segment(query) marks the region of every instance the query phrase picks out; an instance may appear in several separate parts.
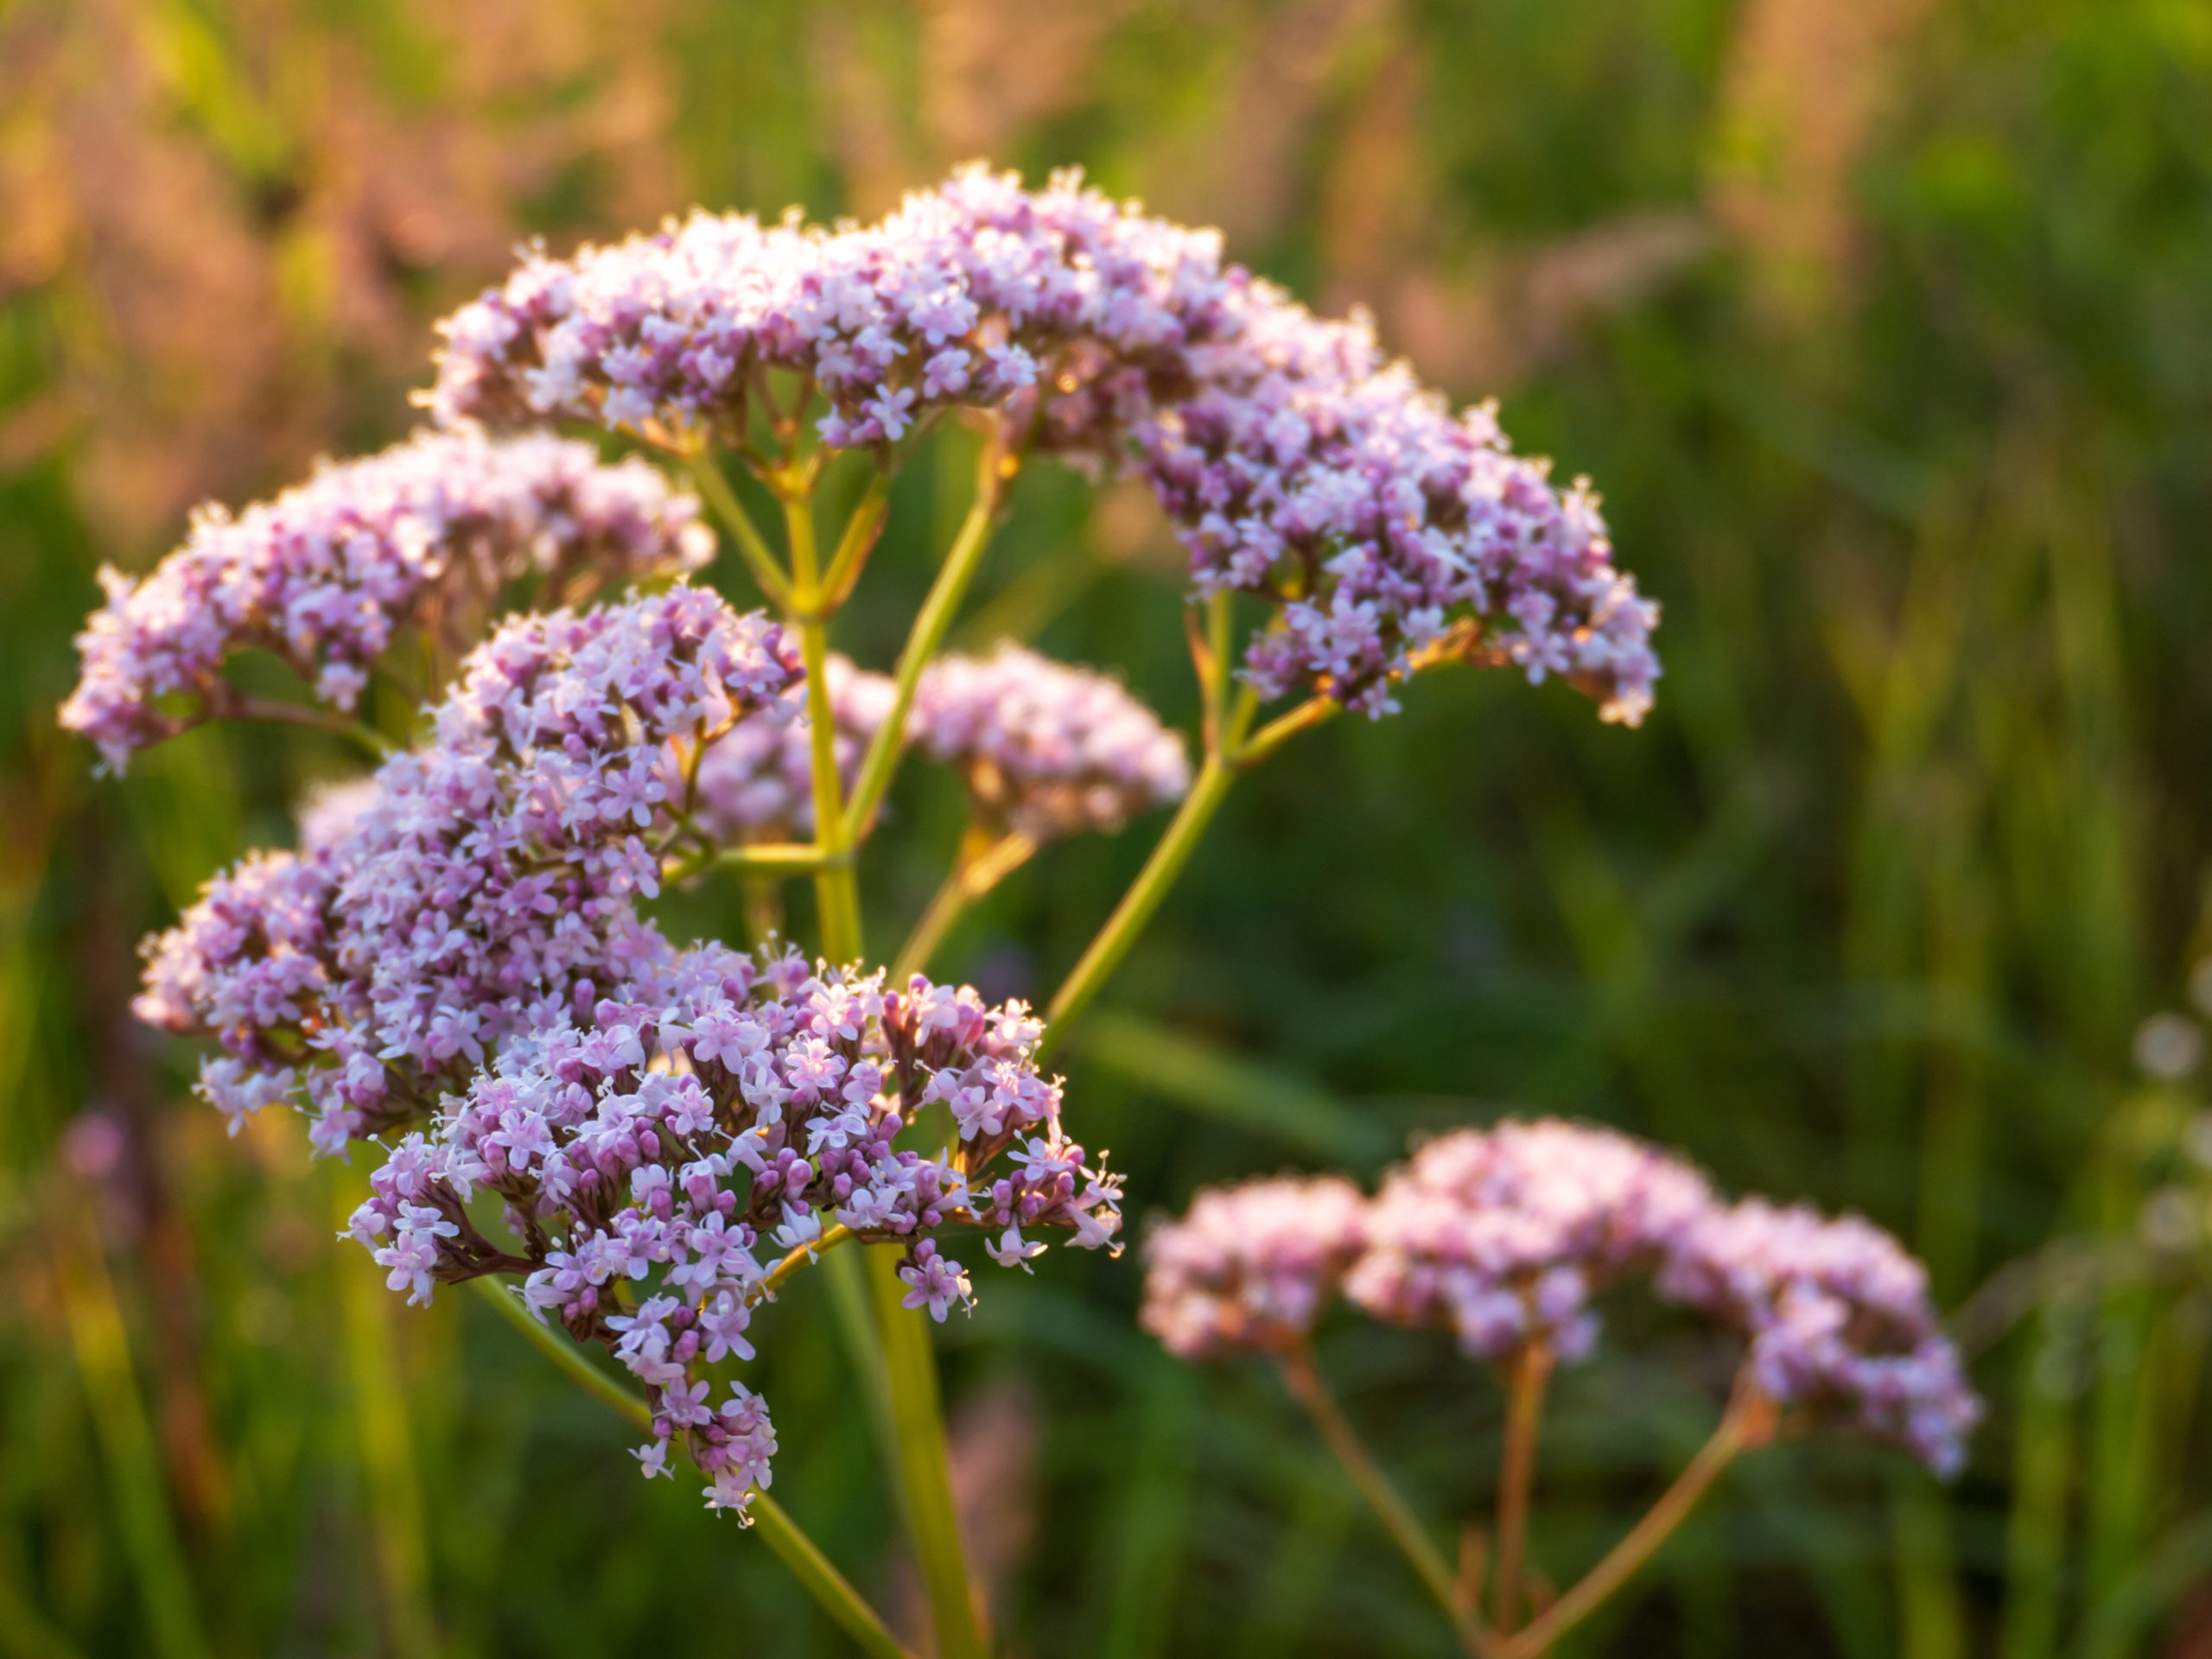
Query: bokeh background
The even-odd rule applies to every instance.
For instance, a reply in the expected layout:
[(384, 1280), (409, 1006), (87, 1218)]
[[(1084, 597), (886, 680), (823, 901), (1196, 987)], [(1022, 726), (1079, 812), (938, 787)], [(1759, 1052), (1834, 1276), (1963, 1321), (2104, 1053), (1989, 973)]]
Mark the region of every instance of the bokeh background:
[[(203, 730), (104, 782), (53, 723), (99, 561), (144, 569), (204, 497), (238, 503), (406, 429), (435, 316), (501, 271), (518, 240), (614, 234), (693, 205), (871, 215), (969, 156), (1041, 173), (1065, 162), (1166, 213), (1224, 226), (1232, 252), (1325, 307), (1370, 306), (1388, 343), (1460, 399), (1497, 394), (1517, 442), (1600, 481), (1624, 562), (1666, 605), (1661, 709), (1641, 734), (1599, 728), (1581, 698), (1492, 675), (1431, 676), (1399, 718), (1308, 738), (1245, 787), (1069, 1058), (1076, 1122), (1128, 1169), (1135, 1210), (1177, 1205), (1201, 1182), (1290, 1166), (1379, 1170), (1410, 1131), (1521, 1109), (1580, 1114), (1679, 1145), (1733, 1187), (1863, 1209), (1925, 1255), (1993, 1410), (1955, 1489), (1856, 1446), (1792, 1445), (1748, 1461), (1578, 1651), (1707, 1656), (2212, 1655), (2212, 1504), (2201, 1367), (2211, 1325), (2200, 1032), (2190, 998), (2212, 825), (2204, 735), (2212, 715), (2212, 8), (2200, 0), (0, 0), (0, 1655), (830, 1655), (844, 1649), (755, 1541), (634, 1473), (620, 1429), (465, 1297), (408, 1311), (333, 1234), (361, 1172), (316, 1166), (275, 1116), (236, 1141), (182, 1095), (194, 1058), (132, 1026), (133, 944), (245, 847), (284, 840), (296, 792), (343, 761), (311, 734)], [(964, 1492), (1013, 1655), (1441, 1655), (1449, 1637), (1267, 1374), (1175, 1366), (1134, 1329), (1137, 1268), (1056, 1253), (1033, 1281), (988, 1273), (980, 1311), (943, 1333)], [(1143, 499), (1040, 475), (992, 556), (965, 638), (1011, 634), (1121, 670), (1173, 716), (1191, 715), (1173, 553)], [(1537, 1563), (1562, 1580), (1589, 1561), (1711, 1424), (1728, 1357), (1624, 1308), (1550, 1419)], [(856, 1384), (814, 1287), (779, 1303), (762, 1366), (784, 1440), (776, 1493), (885, 1605), (912, 1605)], [(1440, 1531), (1480, 1507), (1495, 1464), (1497, 1391), (1440, 1344), (1344, 1327), (1323, 1351), (1349, 1402)], [(1049, 990), (1142, 856), (1147, 826), (1040, 858), (953, 939), (946, 961), (996, 994)], [(964, 497), (957, 454), (910, 474), (844, 643), (885, 664)], [(953, 803), (910, 779), (868, 898), (879, 946), (920, 906), (956, 834)], [(680, 925), (734, 925), (711, 892)]]

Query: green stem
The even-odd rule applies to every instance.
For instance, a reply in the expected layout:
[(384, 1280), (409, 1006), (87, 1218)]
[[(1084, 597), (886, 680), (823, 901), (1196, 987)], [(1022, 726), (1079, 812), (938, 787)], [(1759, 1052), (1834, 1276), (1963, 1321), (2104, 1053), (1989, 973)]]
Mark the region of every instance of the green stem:
[[(875, 1659), (916, 1659), (912, 1653), (894, 1638), (880, 1617), (804, 1533), (766, 1492), (755, 1489), (747, 1510), (760, 1536), (830, 1618)], [(590, 1395), (640, 1432), (650, 1432), (652, 1414), (645, 1401), (590, 1363), (578, 1346), (537, 1319), (498, 1281), (487, 1276), (471, 1281), (507, 1322)]]
[(1220, 807), (1236, 771), (1217, 754), (1209, 754), (1173, 819), (1136, 879), (1054, 995), (1046, 1014), (1046, 1028), (1036, 1054), (1040, 1064), (1060, 1045), (1071, 1022), (1081, 1014), (1127, 954), (1187, 862), (1198, 841)]
[(845, 854), (850, 844), (842, 812), (836, 756), (836, 727), (829, 686), (827, 633), (810, 489), (790, 488), (783, 494), (791, 567), (791, 611), (799, 634), (805, 671), (817, 845), (825, 861), (814, 874), (823, 955), (840, 966), (855, 963), (863, 952), (856, 880)]
[(792, 608), (791, 588), (760, 531), (711, 454), (703, 453), (691, 458), (690, 470), (701, 493), (732, 534), (741, 553), (765, 595), (778, 607), (787, 612)]
[(1289, 740), (1330, 720), (1342, 712), (1344, 705), (1318, 694), (1261, 728), (1235, 751), (1233, 758), (1238, 767), (1248, 769), (1263, 760)]
[(728, 870), (752, 875), (789, 876), (813, 874), (833, 867), (842, 860), (817, 846), (800, 843), (758, 842), (705, 851), (665, 863), (661, 875), (664, 883), (679, 881), (709, 870)]
[(881, 467), (874, 473), (848, 520), (839, 544), (823, 578), (817, 607), (824, 617), (840, 609), (855, 585), (869, 554), (878, 540), (886, 518), (892, 473)]
[(963, 854), (930, 903), (893, 962), (887, 982), (893, 988), (903, 988), (913, 974), (925, 972), (945, 934), (967, 908), (988, 894), (1002, 879), (1033, 855), (1037, 842), (1021, 832), (1010, 832), (971, 858)]
[(1542, 1405), (1554, 1357), (1548, 1342), (1540, 1339), (1523, 1344), (1513, 1359), (1497, 1510), (1497, 1573), (1493, 1622), (1500, 1632), (1510, 1636), (1519, 1622), (1528, 1521)]
[(226, 699), (218, 710), (226, 717), (292, 724), (323, 731), (352, 743), (370, 759), (379, 763), (391, 755), (395, 747), (365, 724), (313, 706), (241, 696)]
[(592, 1363), (580, 1346), (532, 1315), (516, 1295), (498, 1279), (486, 1275), (468, 1281), (476, 1292), (503, 1319), (546, 1356), (581, 1389), (621, 1417), (640, 1433), (651, 1433), (652, 1412), (645, 1400)]
[(1748, 1382), (1740, 1378), (1733, 1398), (1715, 1432), (1644, 1516), (1586, 1576), (1524, 1630), (1504, 1643), (1499, 1659), (1536, 1659), (1620, 1587), (1675, 1530), (1722, 1471), (1742, 1452), (1765, 1444), (1775, 1433), (1776, 1416), (1774, 1404)]
[[(899, 1471), (918, 1560), (931, 1601), (938, 1659), (981, 1659), (983, 1653), (950, 1488), (933, 1357), (926, 1330), (899, 1305), (905, 1287), (896, 1275), (900, 1248), (868, 1251), (894, 1436), (887, 1450)], [(787, 470), (779, 476), (791, 549), (791, 592), (788, 612), (799, 633), (807, 674), (817, 843), (825, 861), (815, 877), (822, 952), (834, 963), (856, 962), (865, 951), (861, 916), (850, 851), (873, 810), (848, 812), (841, 804), (834, 716), (828, 693), (825, 616), (829, 594), (819, 567), (811, 502), (812, 469)], [(901, 729), (921, 666), (934, 653), (980, 555), (988, 512), (970, 534), (964, 530), (914, 625), (899, 671), (900, 696), (883, 728), (886, 735)], [(864, 525), (847, 531), (846, 546), (857, 548), (874, 533)], [(897, 750), (893, 744), (878, 764), (880, 792)], [(863, 522), (880, 507), (871, 493), (854, 515)], [(986, 455), (985, 480), (999, 479), (1001, 468)], [(994, 486), (978, 490), (978, 505), (998, 498)], [(880, 736), (869, 758), (884, 749)]]
[(900, 1245), (874, 1245), (866, 1252), (892, 1389), (901, 1465), (918, 1561), (932, 1611), (939, 1659), (982, 1659), (987, 1651), (965, 1560), (952, 1491), (929, 1326), (919, 1313), (900, 1306), (906, 1287), (897, 1273), (905, 1252)]
[(1344, 1414), (1317, 1371), (1309, 1351), (1299, 1347), (1276, 1355), (1277, 1363), (1287, 1389), (1312, 1417), (1332, 1451), (1471, 1652), (1485, 1653), (1487, 1639), (1461, 1605), (1452, 1573), (1417, 1519)]
[(850, 842), (864, 837), (892, 779), (904, 743), (905, 728), (920, 674), (939, 648), (979, 564), (1016, 465), (1013, 457), (986, 449), (976, 497), (916, 618), (897, 667), (893, 705), (865, 754), (843, 825)]

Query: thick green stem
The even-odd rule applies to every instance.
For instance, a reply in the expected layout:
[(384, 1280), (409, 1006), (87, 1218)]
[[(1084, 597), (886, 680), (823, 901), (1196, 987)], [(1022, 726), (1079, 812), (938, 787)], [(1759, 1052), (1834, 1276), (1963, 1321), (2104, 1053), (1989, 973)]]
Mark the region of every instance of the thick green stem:
[(1679, 1526), (1728, 1465), (1743, 1452), (1767, 1444), (1776, 1430), (1776, 1413), (1772, 1402), (1746, 1381), (1739, 1381), (1735, 1395), (1713, 1434), (1638, 1523), (1586, 1576), (1529, 1626), (1503, 1644), (1498, 1659), (1536, 1659), (1623, 1585)]
[(920, 1314), (900, 1305), (907, 1287), (898, 1274), (904, 1248), (888, 1244), (872, 1246), (866, 1251), (893, 1393), (900, 1457), (918, 1562), (931, 1605), (940, 1659), (982, 1659), (987, 1650), (965, 1563), (949, 1466), (929, 1325)]
[[(874, 1659), (915, 1659), (911, 1651), (897, 1642), (881, 1619), (806, 1535), (766, 1493), (755, 1489), (747, 1510), (757, 1532), (830, 1617)], [(642, 1433), (650, 1432), (652, 1414), (645, 1401), (590, 1363), (579, 1347), (534, 1318), (499, 1281), (486, 1276), (471, 1281), (501, 1317), (591, 1395)]]
[(766, 596), (782, 611), (791, 609), (792, 590), (773, 553), (712, 455), (703, 453), (691, 459), (690, 470), (702, 494), (733, 535), (741, 555)]
[(817, 620), (799, 625), (807, 673), (812, 780), (817, 846), (823, 861), (815, 875), (822, 951), (840, 966), (855, 964), (864, 951), (856, 878), (849, 855), (850, 846), (842, 808), (835, 749), (836, 734), (827, 682), (827, 648), (824, 626)]
[(851, 843), (845, 830), (836, 756), (836, 723), (829, 690), (827, 632), (810, 493), (793, 488), (784, 498), (791, 565), (791, 611), (799, 634), (806, 675), (817, 845), (825, 861), (815, 874), (821, 947), (825, 956), (840, 966), (855, 963), (863, 952), (856, 880), (844, 855)]
[[(889, 1451), (898, 1468), (918, 1559), (931, 1603), (939, 1659), (981, 1659), (985, 1650), (978, 1629), (950, 1488), (934, 1364), (926, 1329), (898, 1304), (906, 1288), (897, 1276), (899, 1249), (868, 1251), (893, 1431)], [(819, 568), (811, 501), (812, 470), (786, 471), (777, 480), (786, 516), (791, 575), (788, 614), (798, 632), (807, 673), (817, 847), (824, 862), (815, 876), (822, 952), (838, 964), (857, 962), (865, 952), (861, 914), (850, 854), (875, 804), (848, 812), (841, 801), (834, 714), (829, 697), (825, 618), (836, 601)], [(899, 671), (899, 696), (882, 730), (885, 738), (901, 730), (921, 667), (936, 651), (979, 556), (990, 514), (970, 512), (972, 531), (964, 529), (914, 625)], [(873, 489), (856, 510), (831, 575), (842, 579), (853, 574), (882, 510), (881, 496)], [(977, 507), (999, 499), (1001, 467), (988, 457)], [(878, 768), (877, 799), (897, 753), (880, 740), (869, 756)]]
[(1405, 1502), (1344, 1415), (1315, 1370), (1310, 1353), (1300, 1347), (1276, 1355), (1278, 1366), (1288, 1390), (1313, 1418), (1332, 1451), (1471, 1652), (1486, 1653), (1488, 1643), (1456, 1594), (1454, 1576)]
[(1510, 1382), (1508, 1411), (1497, 1499), (1497, 1566), (1493, 1621), (1498, 1631), (1510, 1636), (1519, 1622), (1528, 1519), (1543, 1401), (1554, 1360), (1549, 1343), (1538, 1339), (1524, 1344), (1514, 1357)]
[(939, 649), (976, 570), (1018, 462), (1012, 457), (988, 449), (980, 470), (976, 496), (912, 625), (896, 671), (893, 705), (865, 754), (843, 825), (849, 842), (864, 837), (892, 779), (903, 747), (906, 721), (921, 672)]
[(1207, 757), (1173, 819), (1137, 878), (1054, 995), (1047, 1013), (1046, 1029), (1037, 1051), (1039, 1064), (1059, 1046), (1072, 1021), (1084, 1010), (1127, 954), (1173, 886), (1225, 797), (1236, 772), (1217, 754)]

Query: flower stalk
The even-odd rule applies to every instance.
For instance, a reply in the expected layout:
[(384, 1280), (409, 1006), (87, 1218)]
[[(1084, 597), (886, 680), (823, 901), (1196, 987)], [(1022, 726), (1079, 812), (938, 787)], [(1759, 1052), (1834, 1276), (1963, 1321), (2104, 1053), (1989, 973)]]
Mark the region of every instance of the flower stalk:
[(973, 578), (1003, 506), (1006, 493), (1020, 469), (1020, 457), (995, 444), (987, 446), (979, 469), (976, 497), (912, 626), (896, 671), (893, 697), (888, 714), (866, 751), (842, 825), (848, 839), (855, 842), (867, 836), (893, 775), (904, 744), (906, 723), (923, 670), (937, 654)]
[(1774, 1438), (1777, 1425), (1777, 1408), (1745, 1374), (1739, 1377), (1728, 1408), (1716, 1430), (1649, 1511), (1584, 1578), (1499, 1649), (1497, 1659), (1534, 1659), (1545, 1653), (1630, 1579), (1674, 1533), (1723, 1471), (1743, 1452), (1765, 1446)]
[(1497, 1499), (1496, 1531), (1497, 1558), (1493, 1620), (1498, 1631), (1510, 1636), (1519, 1622), (1526, 1558), (1527, 1529), (1543, 1402), (1555, 1358), (1550, 1343), (1540, 1337), (1522, 1344), (1511, 1359), (1507, 1415)]
[(1033, 855), (1038, 846), (1034, 837), (1016, 830), (995, 839), (973, 826), (954, 868), (933, 897), (893, 962), (889, 978), (893, 985), (903, 984), (914, 973), (924, 972), (945, 935), (968, 908), (990, 893), (997, 884)]
[(1410, 1509), (1345, 1416), (1314, 1366), (1310, 1349), (1302, 1344), (1284, 1348), (1274, 1357), (1287, 1389), (1311, 1416), (1332, 1451), (1442, 1611), (1450, 1619), (1466, 1651), (1489, 1659), (1492, 1646), (1456, 1589), (1454, 1575)]

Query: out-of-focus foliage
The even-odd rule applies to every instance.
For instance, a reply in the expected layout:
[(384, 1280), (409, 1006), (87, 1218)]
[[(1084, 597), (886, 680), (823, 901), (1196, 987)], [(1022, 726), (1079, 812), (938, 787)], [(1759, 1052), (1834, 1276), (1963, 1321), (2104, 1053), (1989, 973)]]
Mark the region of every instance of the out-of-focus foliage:
[[(2212, 1642), (2212, 1507), (2201, 1365), (2212, 1320), (2186, 1080), (2138, 1022), (2182, 996), (2212, 830), (2201, 737), (2211, 718), (2212, 13), (2198, 0), (13, 0), (0, 6), (0, 1654), (834, 1653), (839, 1643), (753, 1540), (634, 1475), (615, 1425), (461, 1298), (404, 1311), (331, 1236), (358, 1172), (308, 1166), (296, 1129), (272, 1118), (236, 1142), (180, 1096), (188, 1063), (129, 1021), (133, 942), (243, 848), (283, 839), (287, 802), (343, 758), (310, 736), (203, 730), (105, 783), (52, 724), (100, 558), (143, 568), (203, 494), (238, 501), (404, 428), (435, 315), (500, 270), (516, 238), (619, 232), (692, 204), (869, 214), (969, 155), (1039, 171), (1071, 160), (1164, 213), (1224, 225), (1235, 253), (1327, 305), (1369, 304), (1388, 340), (1461, 397), (1500, 393), (1516, 436), (1603, 484), (1625, 563), (1668, 607), (1660, 714), (1637, 735), (1494, 677), (1429, 677), (1389, 722), (1343, 722), (1286, 753), (1238, 797), (1069, 1061), (1079, 1132), (1113, 1148), (1139, 1206), (1285, 1162), (1371, 1171), (1408, 1130), (1524, 1107), (1589, 1116), (1677, 1143), (1733, 1186), (1860, 1207), (1916, 1244), (1964, 1322), (1994, 1414), (1954, 1491), (1848, 1447), (1783, 1447), (1750, 1461), (1582, 1649), (1645, 1654), (2202, 1654)], [(1439, 1654), (1447, 1639), (1266, 1376), (1178, 1367), (1134, 1330), (1135, 1263), (1055, 1260), (1031, 1281), (995, 1273), (944, 1343), (964, 1469), (1017, 1654)], [(1030, 479), (969, 628), (1120, 666), (1166, 709), (1190, 713), (1173, 559), (1141, 499)], [(1567, 1385), (1548, 1430), (1545, 1570), (1570, 1578), (1712, 1421), (1712, 1378), (1627, 1334)], [(780, 1498), (890, 1605), (908, 1593), (835, 1326), (804, 1282), (774, 1312)], [(1496, 1393), (1436, 1345), (1346, 1332), (1324, 1359), (1436, 1526), (1475, 1510), (1495, 1459)], [(1143, 823), (1116, 842), (1053, 849), (956, 936), (950, 959), (996, 994), (1049, 989), (1142, 855)], [(881, 664), (964, 501), (956, 454), (907, 480), (844, 644)], [(887, 946), (930, 892), (957, 830), (952, 802), (907, 785), (899, 859), (871, 873), (871, 926)], [(734, 935), (735, 899), (716, 894), (686, 925)]]

